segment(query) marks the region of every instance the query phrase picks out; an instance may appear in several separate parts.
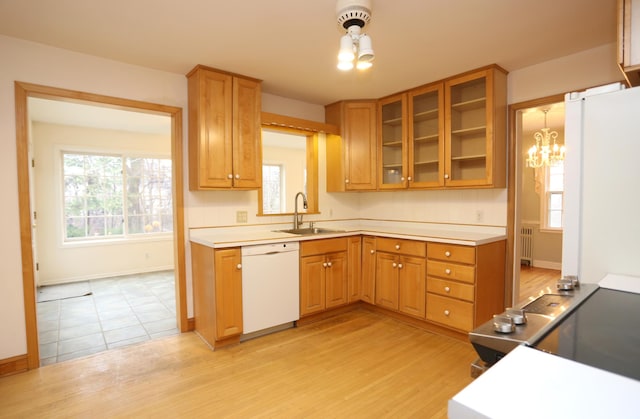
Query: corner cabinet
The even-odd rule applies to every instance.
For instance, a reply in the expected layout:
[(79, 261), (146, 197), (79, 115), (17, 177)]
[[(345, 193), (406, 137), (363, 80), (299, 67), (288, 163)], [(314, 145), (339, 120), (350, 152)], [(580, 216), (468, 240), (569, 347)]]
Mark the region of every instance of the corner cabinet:
[(193, 242), (191, 244), (195, 331), (212, 349), (232, 343), (237, 343), (243, 331), (241, 252), (240, 248), (215, 249)]
[(444, 81), (445, 101), (445, 144), (444, 183), (445, 187), (487, 187), (502, 188), (506, 186), (506, 71), (497, 66), (487, 68)]
[(327, 192), (359, 191), (376, 189), (376, 101), (344, 101), (325, 106), (325, 121), (336, 126), (340, 127), (341, 136), (327, 135), (326, 151), (327, 155)]
[(261, 136), (261, 81), (225, 72), (198, 65), (187, 76), (188, 80), (189, 112), (189, 186), (191, 190), (244, 189), (256, 189), (261, 187), (262, 179)]

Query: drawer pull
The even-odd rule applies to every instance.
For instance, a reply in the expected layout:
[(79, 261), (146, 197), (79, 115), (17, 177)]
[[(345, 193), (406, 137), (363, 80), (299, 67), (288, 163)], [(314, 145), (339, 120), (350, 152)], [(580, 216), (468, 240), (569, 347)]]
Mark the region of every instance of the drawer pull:
[(444, 310), (444, 315), (448, 317), (450, 315), (450, 311), (448, 310)]
[(451, 252), (449, 251), (445, 251), (445, 255), (446, 257), (450, 257), (451, 256)]
[(452, 274), (451, 273), (451, 269), (447, 268), (446, 270), (445, 268), (445, 273), (448, 275)]
[(450, 292), (450, 288), (449, 286), (445, 286), (444, 289), (445, 292), (448, 293)]
[(400, 250), (400, 244), (396, 244), (395, 247), (396, 250)]

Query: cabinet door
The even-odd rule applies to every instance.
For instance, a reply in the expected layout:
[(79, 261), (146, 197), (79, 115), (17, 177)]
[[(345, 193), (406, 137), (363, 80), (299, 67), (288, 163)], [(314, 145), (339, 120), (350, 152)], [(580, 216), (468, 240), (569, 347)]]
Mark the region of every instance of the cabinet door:
[(406, 106), (407, 98), (406, 94), (402, 94), (379, 100), (378, 106), (379, 125), (378, 134), (378, 154), (379, 158), (378, 165), (378, 187), (381, 189), (401, 189), (407, 187), (407, 150)]
[(261, 132), (261, 85), (259, 81), (234, 77), (233, 84), (233, 186), (239, 188), (260, 188), (262, 183)]
[(348, 301), (348, 283), (347, 260), (347, 252), (340, 252), (327, 255), (325, 258), (325, 283), (326, 291), (325, 307), (328, 308), (346, 304)]
[(376, 241), (375, 237), (368, 236), (363, 238), (362, 255), (362, 281), (361, 300), (373, 304), (375, 303), (375, 286), (376, 264)]
[(425, 259), (421, 258), (410, 257), (402, 256), (398, 265), (399, 279), (399, 310), (404, 313), (423, 319), (425, 318), (426, 282), (426, 264)]
[(417, 188), (440, 187), (444, 185), (444, 158), (445, 154), (444, 139), (444, 106), (443, 83), (424, 87), (411, 91), (408, 98), (409, 130), (408, 166), (409, 172), (409, 187)]
[(452, 187), (468, 187), (472, 186), (505, 187), (506, 168), (506, 75), (498, 69), (487, 69), (445, 81), (445, 110), (447, 114), (445, 120), (445, 185)]
[(375, 298), (376, 304), (394, 310), (398, 310), (398, 263), (397, 256), (382, 252), (377, 252), (376, 257), (376, 283)]
[(362, 241), (361, 236), (356, 236), (348, 238), (348, 271), (347, 275), (348, 281), (348, 301), (351, 302), (360, 300), (362, 293)]
[(300, 312), (301, 316), (324, 310), (325, 306), (325, 255), (315, 255), (301, 258), (300, 267), (301, 271), (300, 286)]
[(190, 189), (209, 188), (230, 188), (233, 184), (233, 164), (232, 160), (233, 152), (232, 126), (233, 80), (232, 76), (200, 69), (189, 80), (189, 101), (190, 105), (189, 126), (189, 146), (190, 166)]
[(241, 334), (243, 330), (242, 289), (241, 256), (241, 252), (239, 248), (232, 248), (228, 249), (215, 250), (215, 283), (216, 327), (217, 339), (222, 339), (227, 337)]

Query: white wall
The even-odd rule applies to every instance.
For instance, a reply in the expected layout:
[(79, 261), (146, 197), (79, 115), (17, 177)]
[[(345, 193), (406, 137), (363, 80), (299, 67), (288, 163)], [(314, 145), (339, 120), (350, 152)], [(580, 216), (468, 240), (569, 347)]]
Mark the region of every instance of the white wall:
[[(174, 74), (143, 68), (11, 38), (0, 36), (0, 171), (0, 190), (4, 191), (7, 203), (0, 208), (0, 229), (4, 232), (0, 244), (0, 301), (0, 360), (26, 353), (26, 342), (20, 258), (17, 193), (14, 96), (13, 84), (15, 80), (162, 104), (184, 108), (183, 138), (187, 140), (187, 83), (183, 74)], [(507, 190), (428, 191), (351, 194), (326, 193), (324, 136), (320, 135), (319, 149), (319, 194), (321, 214), (316, 219), (357, 217), (465, 223), (477, 223), (506, 226)], [(514, 72), (509, 75), (510, 103), (620, 79), (620, 75), (610, 70), (616, 66), (614, 46), (608, 46)], [(235, 214), (238, 209), (249, 211), (249, 223), (290, 222), (289, 217), (255, 217), (258, 192), (189, 192), (185, 185), (185, 218), (188, 227), (235, 224)], [(323, 106), (308, 104), (302, 108), (299, 101), (264, 95), (263, 111), (322, 121)], [(192, 311), (189, 262), (187, 258), (189, 315)]]
[(173, 239), (171, 234), (153, 238), (145, 237), (135, 240), (118, 240), (77, 243), (63, 243), (62, 203), (60, 151), (89, 150), (106, 153), (128, 152), (132, 153), (143, 152), (149, 156), (171, 158), (171, 134), (148, 134), (34, 122), (31, 131), (34, 147), (35, 209), (37, 213), (36, 251), (38, 266), (38, 285), (42, 285), (169, 269), (173, 269)]

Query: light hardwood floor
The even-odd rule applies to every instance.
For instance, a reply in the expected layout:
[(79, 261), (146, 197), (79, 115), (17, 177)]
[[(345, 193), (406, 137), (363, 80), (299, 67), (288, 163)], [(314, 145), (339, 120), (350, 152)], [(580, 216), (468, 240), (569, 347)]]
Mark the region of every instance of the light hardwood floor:
[(522, 266), (520, 270), (520, 285), (519, 300), (521, 304), (540, 295), (540, 292), (551, 293), (556, 291), (556, 281), (560, 278), (561, 274), (559, 270)]
[(0, 379), (0, 417), (230, 417), (245, 418), (262, 417), (295, 418), (360, 417), (395, 417), (446, 418), (447, 401), (470, 382), (469, 365), (477, 357), (469, 343), (432, 334), (364, 309), (356, 310), (312, 324), (259, 338), (213, 352), (193, 333), (164, 338), (60, 363)]

